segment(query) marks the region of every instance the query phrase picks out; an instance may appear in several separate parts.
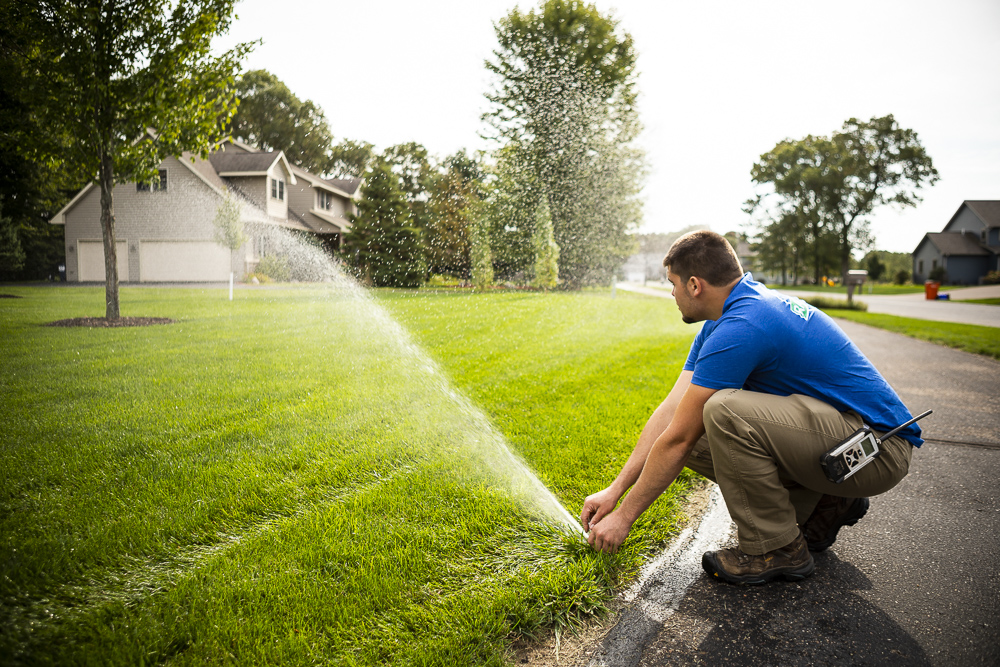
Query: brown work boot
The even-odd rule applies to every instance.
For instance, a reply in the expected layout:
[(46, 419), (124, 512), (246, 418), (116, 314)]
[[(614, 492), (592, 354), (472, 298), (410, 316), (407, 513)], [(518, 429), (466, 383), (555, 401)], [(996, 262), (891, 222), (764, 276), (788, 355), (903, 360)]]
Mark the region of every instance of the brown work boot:
[(703, 567), (708, 574), (730, 584), (763, 584), (779, 577), (789, 581), (797, 581), (809, 576), (814, 572), (815, 564), (801, 531), (794, 541), (787, 546), (758, 555), (747, 554), (737, 547), (704, 553), (702, 561)]
[(824, 494), (802, 529), (810, 551), (819, 552), (825, 550), (835, 542), (839, 529), (843, 526), (853, 526), (865, 515), (869, 508), (869, 498), (843, 498)]

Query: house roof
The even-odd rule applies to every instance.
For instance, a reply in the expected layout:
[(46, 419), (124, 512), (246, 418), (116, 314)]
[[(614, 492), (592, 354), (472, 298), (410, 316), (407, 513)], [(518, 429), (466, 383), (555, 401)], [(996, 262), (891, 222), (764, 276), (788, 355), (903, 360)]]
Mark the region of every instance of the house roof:
[(209, 160), (219, 176), (261, 175), (266, 174), (276, 162), (282, 162), (290, 176), (291, 183), (295, 183), (295, 176), (290, 165), (284, 155), (282, 151), (252, 153), (232, 151), (227, 151), (223, 149), (210, 154)]
[(967, 200), (962, 203), (967, 206), (989, 227), (996, 226), (1000, 226), (1000, 200)]
[(361, 184), (363, 179), (359, 178), (349, 178), (347, 179), (323, 179), (328, 183), (352, 196), (357, 193), (358, 189)]
[(319, 187), (349, 199), (357, 188), (356, 184), (352, 189), (347, 189), (337, 184), (347, 182), (336, 179), (323, 179), (312, 174), (297, 166), (292, 165), (292, 170), (299, 176), (307, 181), (314, 187)]
[(977, 236), (970, 232), (940, 232), (938, 233), (927, 233), (925, 238), (935, 246), (943, 256), (976, 256), (991, 255), (990, 251), (981, 245)]

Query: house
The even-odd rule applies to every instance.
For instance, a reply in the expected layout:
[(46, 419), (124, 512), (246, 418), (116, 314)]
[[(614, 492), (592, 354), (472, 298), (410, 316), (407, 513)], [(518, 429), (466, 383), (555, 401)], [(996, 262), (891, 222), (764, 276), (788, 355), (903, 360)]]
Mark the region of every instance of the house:
[(925, 234), (912, 254), (914, 283), (922, 283), (929, 279), (930, 273), (940, 266), (945, 272), (947, 282), (951, 284), (978, 284), (989, 272), (1000, 270), (1000, 200), (965, 200), (941, 232)]
[[(260, 151), (233, 139), (219, 144), (206, 160), (190, 154), (166, 158), (158, 167), (158, 178), (152, 183), (122, 183), (114, 187), (115, 229), (119, 278), (122, 282), (215, 282), (228, 280), (231, 270), (239, 279), (254, 270), (264, 249), (253, 240), (235, 252), (216, 242), (214, 220), (218, 206), (226, 195), (234, 195), (248, 203), (254, 222), (282, 227), (319, 238), (328, 249), (338, 247), (343, 233), (351, 227), (347, 216), (355, 212), (361, 179), (324, 179), (290, 164), (281, 151)], [(100, 188), (91, 182), (52, 218), (51, 223), (65, 225), (66, 275), (69, 282), (101, 282), (105, 281), (104, 251), (100, 221)]]

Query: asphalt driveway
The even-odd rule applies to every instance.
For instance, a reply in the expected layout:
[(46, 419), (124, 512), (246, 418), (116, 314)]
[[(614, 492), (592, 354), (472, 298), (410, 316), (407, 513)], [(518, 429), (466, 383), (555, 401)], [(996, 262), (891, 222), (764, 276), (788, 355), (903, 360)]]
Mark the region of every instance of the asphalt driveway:
[[(913, 413), (933, 408), (934, 414), (921, 422), (927, 442), (914, 456), (909, 475), (892, 491), (874, 498), (868, 515), (854, 527), (843, 529), (836, 544), (817, 556), (817, 573), (800, 583), (774, 583), (761, 587), (735, 587), (716, 582), (701, 573), (696, 559), (679, 558), (650, 580), (583, 664), (600, 665), (966, 665), (1000, 665), (1000, 362), (842, 320), (838, 322), (893, 385)], [(689, 588), (670, 597), (670, 579), (694, 578)], [(708, 524), (716, 539), (728, 529)]]

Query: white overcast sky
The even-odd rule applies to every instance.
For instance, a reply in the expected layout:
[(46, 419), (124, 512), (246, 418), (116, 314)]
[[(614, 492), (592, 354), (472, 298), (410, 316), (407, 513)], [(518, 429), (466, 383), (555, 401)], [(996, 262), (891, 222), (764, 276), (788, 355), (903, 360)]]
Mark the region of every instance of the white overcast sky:
[[(781, 139), (833, 133), (847, 118), (894, 114), (899, 123), (916, 131), (942, 176), (916, 209), (880, 211), (872, 220), (879, 250), (911, 252), (926, 231), (940, 231), (964, 199), (1000, 199), (1000, 0), (703, 1), (597, 0), (594, 4), (604, 13), (611, 12), (633, 38), (638, 55), (640, 114), (646, 129), (640, 140), (652, 169), (644, 190), (644, 231), (669, 231), (700, 223), (720, 232), (741, 228), (746, 219), (740, 206), (752, 193), (749, 173), (753, 163)], [(231, 32), (215, 44), (222, 50), (239, 41), (264, 40), (245, 61), (245, 69), (265, 68), (283, 80), (298, 97), (315, 101), (323, 108), (336, 139), (367, 140), (380, 148), (406, 141), (419, 141), (439, 157), (461, 149), (489, 148), (479, 136), (490, 78), (483, 65), (496, 45), (493, 23), (517, 5), (524, 11), (539, 4), (504, 0), (383, 0), (364, 2), (241, 0)]]

